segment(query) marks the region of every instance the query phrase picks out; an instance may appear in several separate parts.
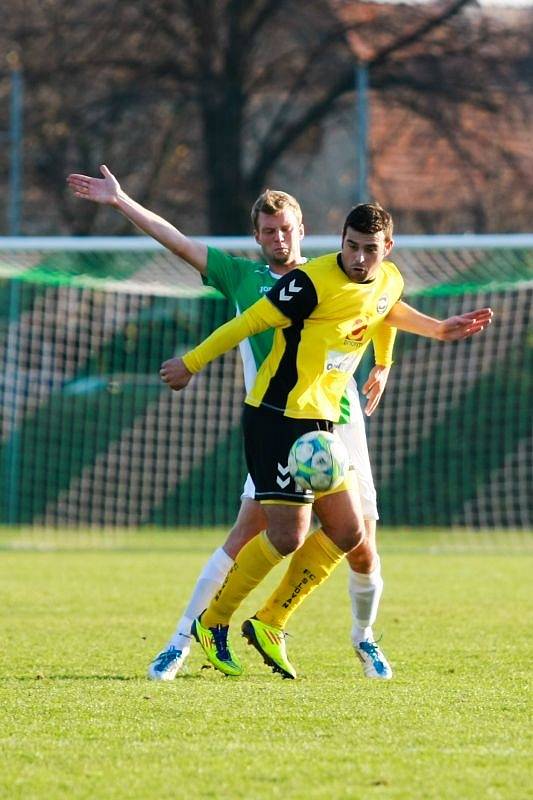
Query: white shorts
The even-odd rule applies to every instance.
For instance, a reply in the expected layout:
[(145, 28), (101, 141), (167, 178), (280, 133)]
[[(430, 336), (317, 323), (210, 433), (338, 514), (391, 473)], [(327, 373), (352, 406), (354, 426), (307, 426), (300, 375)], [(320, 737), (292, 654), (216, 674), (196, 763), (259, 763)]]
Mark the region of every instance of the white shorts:
[[(356, 388), (355, 391), (350, 392), (350, 407), (351, 419), (350, 423), (334, 426), (336, 430), (348, 451), (350, 468), (354, 470), (361, 500), (364, 519), (379, 520), (376, 491), (373, 480), (367, 443), (364, 419)], [(247, 475), (241, 498), (255, 499), (255, 487), (251, 476)]]
[(241, 496), (241, 501), (245, 499), (255, 499), (255, 488), (254, 483), (249, 473), (246, 478), (245, 482)]
[[(366, 432), (362, 437), (359, 424), (354, 422), (352, 417), (351, 423), (335, 426), (336, 431), (347, 448), (350, 461), (350, 469), (354, 470), (359, 491), (364, 519), (375, 520), (379, 519), (377, 507), (377, 497), (372, 475), (366, 438)], [(364, 431), (364, 420), (363, 423), (363, 433)]]

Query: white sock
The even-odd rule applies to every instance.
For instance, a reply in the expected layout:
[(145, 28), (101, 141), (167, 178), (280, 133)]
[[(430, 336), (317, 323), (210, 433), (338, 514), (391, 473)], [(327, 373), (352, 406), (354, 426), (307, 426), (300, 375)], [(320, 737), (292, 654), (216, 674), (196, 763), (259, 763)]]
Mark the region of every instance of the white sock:
[(235, 562), (222, 548), (218, 548), (209, 559), (199, 576), (188, 604), (182, 617), (179, 621), (174, 634), (169, 642), (169, 646), (174, 645), (178, 650), (188, 651), (190, 647), (192, 621), (201, 614), (209, 604), (214, 595), (222, 585), (226, 576)]
[(349, 592), (352, 608), (352, 641), (357, 642), (365, 640), (373, 640), (372, 626), (377, 618), (379, 604), (383, 590), (383, 581), (381, 575), (381, 567), (379, 557), (377, 557), (377, 562), (371, 573), (365, 574), (350, 570), (349, 577)]

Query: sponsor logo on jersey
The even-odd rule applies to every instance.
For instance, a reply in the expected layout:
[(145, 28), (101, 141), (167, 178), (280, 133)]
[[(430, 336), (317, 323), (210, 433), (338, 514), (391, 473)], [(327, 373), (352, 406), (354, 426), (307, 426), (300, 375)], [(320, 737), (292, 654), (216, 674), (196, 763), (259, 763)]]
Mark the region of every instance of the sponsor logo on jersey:
[(382, 294), (377, 301), (376, 310), (378, 314), (384, 314), (387, 309), (389, 305), (389, 298), (387, 294)]
[(259, 287), (259, 293), (261, 294), (265, 294), (269, 292), (272, 287), (273, 286), (263, 286)]
[(344, 343), (352, 347), (356, 347), (360, 343), (362, 343), (368, 327), (368, 317), (363, 318), (359, 318), (355, 320), (352, 330), (345, 340)]
[(325, 368), (328, 373), (333, 370), (345, 373), (354, 373), (358, 360), (358, 356), (352, 353), (347, 353), (336, 351), (329, 351), (326, 356)]

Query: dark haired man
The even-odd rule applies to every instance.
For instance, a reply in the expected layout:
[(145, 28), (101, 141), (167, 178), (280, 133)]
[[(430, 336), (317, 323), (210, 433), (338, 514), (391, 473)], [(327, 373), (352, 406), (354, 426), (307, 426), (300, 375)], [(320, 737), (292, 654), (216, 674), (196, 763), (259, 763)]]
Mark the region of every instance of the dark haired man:
[[(391, 215), (377, 204), (362, 204), (352, 209), (344, 224), (341, 253), (320, 257), (280, 278), (270, 292), (237, 318), (221, 327), (186, 356), (163, 362), (160, 378), (176, 391), (185, 387), (195, 372), (243, 339), (269, 328), (275, 328), (273, 345), (246, 399), (243, 420), (245, 450), (249, 470), (255, 485), (255, 496), (263, 508), (268, 527), (240, 550), (223, 586), (200, 617), (194, 621), (192, 631), (212, 665), (227, 675), (241, 675), (242, 669), (228, 642), (229, 620), (242, 601), (279, 561), (292, 554), (285, 576), (261, 609), (242, 625), (243, 634), (260, 653), (267, 664), (288, 679), (297, 675), (286, 654), (284, 629), (288, 619), (311, 592), (327, 578), (345, 554), (360, 546), (365, 537), (361, 507), (345, 480), (337, 489), (322, 493), (303, 492), (292, 482), (278, 480), (286, 474), (288, 452), (293, 441), (308, 430), (329, 429), (339, 420), (341, 397), (370, 340), (383, 325), (393, 325), (401, 329), (443, 340), (454, 340), (473, 335), (491, 322), (491, 309), (482, 309), (443, 321), (424, 316), (400, 301), (403, 289), (401, 274), (388, 258), (393, 245)], [(322, 527), (306, 538), (313, 504)]]

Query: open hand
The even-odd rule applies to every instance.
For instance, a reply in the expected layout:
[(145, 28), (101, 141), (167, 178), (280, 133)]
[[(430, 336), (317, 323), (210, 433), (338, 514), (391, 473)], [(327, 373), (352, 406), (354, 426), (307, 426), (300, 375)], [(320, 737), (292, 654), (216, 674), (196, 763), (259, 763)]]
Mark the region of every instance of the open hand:
[(362, 388), (362, 392), (367, 401), (364, 411), (367, 416), (371, 416), (377, 407), (385, 388), (390, 370), (390, 367), (375, 365), (370, 372), (367, 380)]
[(439, 329), (438, 338), (443, 341), (455, 341), (467, 338), (485, 329), (492, 322), (493, 314), (491, 308), (483, 308), (448, 318), (439, 323)]
[(103, 178), (95, 178), (80, 174), (72, 174), (68, 176), (67, 183), (75, 196), (84, 199), (103, 204), (116, 205), (121, 188), (119, 182), (105, 165), (101, 165), (100, 168)]

